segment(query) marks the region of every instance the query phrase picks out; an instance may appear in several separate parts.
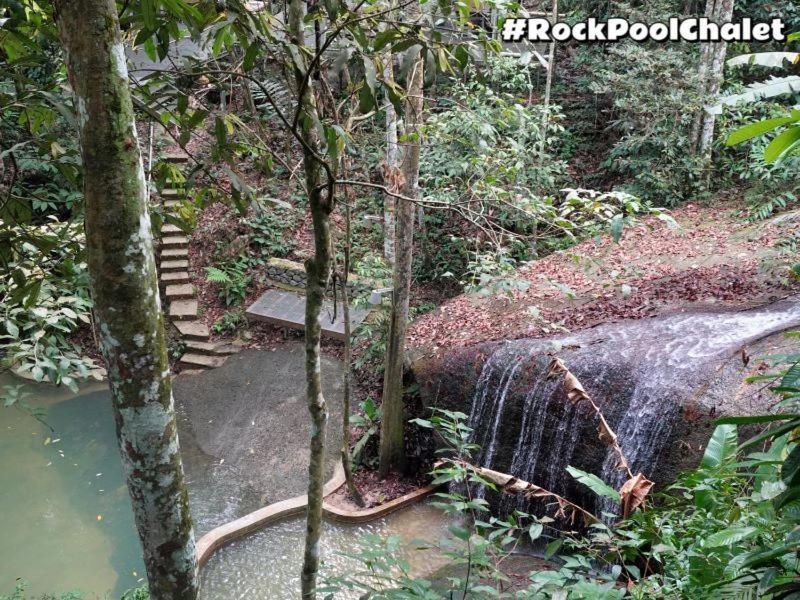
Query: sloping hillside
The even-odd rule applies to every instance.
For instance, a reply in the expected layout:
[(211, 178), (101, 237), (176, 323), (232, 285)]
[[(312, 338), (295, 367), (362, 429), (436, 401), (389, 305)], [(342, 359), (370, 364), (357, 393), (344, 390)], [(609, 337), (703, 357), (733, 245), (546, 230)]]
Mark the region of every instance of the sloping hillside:
[(420, 355), (436, 355), (447, 349), (491, 340), (546, 336), (562, 330), (574, 330), (623, 319), (648, 317), (679, 308), (702, 307), (742, 307), (758, 305), (798, 291), (798, 282), (790, 276), (790, 265), (797, 259), (786, 246), (786, 240), (800, 228), (800, 213), (787, 213), (767, 221), (750, 223), (743, 220), (738, 205), (724, 203), (708, 207), (690, 203), (671, 213), (679, 226), (675, 228), (655, 218), (645, 220), (624, 232), (618, 244), (608, 236), (588, 240), (570, 249), (527, 264), (517, 274), (530, 286), (507, 297), (463, 295), (446, 302), (435, 311), (420, 318), (411, 327), (408, 344)]

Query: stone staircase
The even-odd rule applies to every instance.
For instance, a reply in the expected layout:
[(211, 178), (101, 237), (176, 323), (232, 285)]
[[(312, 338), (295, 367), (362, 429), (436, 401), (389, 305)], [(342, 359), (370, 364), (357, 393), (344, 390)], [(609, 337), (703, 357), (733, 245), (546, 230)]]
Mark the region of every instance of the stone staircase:
[[(184, 338), (186, 345), (186, 351), (179, 361), (178, 365), (184, 373), (194, 373), (220, 366), (228, 356), (238, 351), (239, 347), (232, 344), (210, 342), (210, 330), (198, 317), (198, 302), (195, 288), (191, 283), (189, 272), (189, 241), (185, 233), (177, 226), (166, 224), (162, 226), (159, 250), (159, 284), (164, 299), (168, 306), (167, 316)], [(168, 214), (178, 208), (186, 196), (178, 183), (172, 182), (173, 187), (162, 190), (161, 201)], [(185, 154), (171, 154), (162, 158), (177, 165), (185, 164), (189, 159)]]

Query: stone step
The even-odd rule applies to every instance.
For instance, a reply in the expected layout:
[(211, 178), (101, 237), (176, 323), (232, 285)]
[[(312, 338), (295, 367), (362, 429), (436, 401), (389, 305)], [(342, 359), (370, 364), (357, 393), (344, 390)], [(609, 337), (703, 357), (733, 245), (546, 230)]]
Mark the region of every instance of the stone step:
[(207, 326), (202, 322), (194, 320), (195, 321), (177, 321), (174, 324), (179, 331), (187, 340), (206, 341), (210, 338), (210, 332)]
[(184, 284), (171, 284), (166, 286), (165, 294), (166, 298), (170, 300), (191, 299), (195, 298), (195, 289), (191, 284), (188, 283)]
[(169, 236), (161, 238), (161, 246), (163, 249), (172, 248), (188, 248), (189, 241), (187, 237), (182, 235), (177, 236)]
[(194, 353), (215, 356), (227, 356), (239, 352), (240, 348), (231, 344), (200, 341), (194, 340), (187, 340), (186, 344), (188, 351)]
[(168, 223), (162, 226), (161, 231), (162, 235), (170, 235), (174, 234), (179, 235), (184, 235), (184, 231), (179, 227), (175, 225)]
[(188, 272), (184, 270), (169, 272), (162, 272), (160, 276), (160, 282), (165, 285), (186, 284), (190, 282), (190, 277)]
[(166, 259), (171, 260), (175, 260), (188, 259), (188, 248), (166, 248), (161, 251), (161, 256), (162, 260)]
[(185, 376), (192, 376), (200, 374), (205, 372), (207, 370), (203, 369), (182, 369), (180, 373), (180, 375)]
[(188, 353), (183, 355), (179, 362), (179, 366), (183, 368), (215, 368), (220, 366), (225, 362), (226, 357), (211, 356), (191, 353)]
[(162, 198), (170, 198), (172, 199), (182, 197), (184, 196), (184, 192), (182, 190), (174, 188), (166, 188), (161, 191)]
[(168, 200), (164, 201), (163, 206), (168, 209), (177, 207), (181, 205), (182, 204), (182, 200), (178, 200), (170, 199), (172, 200)]
[(198, 312), (198, 304), (197, 300), (175, 300), (170, 303), (169, 312), (169, 317), (174, 320), (184, 321), (191, 320), (196, 320)]
[(161, 157), (164, 161), (172, 163), (179, 164), (187, 163), (189, 159), (188, 155), (184, 153), (169, 153), (171, 154), (166, 154)]
[(188, 269), (189, 264), (187, 259), (174, 259), (172, 260), (161, 260), (160, 265), (160, 270), (162, 274), (167, 273), (172, 273), (184, 271)]

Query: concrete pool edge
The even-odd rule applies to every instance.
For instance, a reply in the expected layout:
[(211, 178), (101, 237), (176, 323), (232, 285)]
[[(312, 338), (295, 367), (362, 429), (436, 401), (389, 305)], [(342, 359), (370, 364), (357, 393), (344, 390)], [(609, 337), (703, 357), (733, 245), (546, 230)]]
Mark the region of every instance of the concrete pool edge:
[[(196, 543), (196, 554), (198, 567), (202, 568), (213, 554), (222, 547), (236, 540), (286, 518), (303, 514), (307, 505), (307, 494), (268, 505), (216, 528), (205, 534)], [(362, 523), (381, 518), (395, 511), (406, 507), (423, 499), (435, 491), (440, 486), (427, 486), (408, 493), (391, 501), (372, 508), (354, 511), (333, 506), (323, 501), (323, 515), (337, 522), (352, 523)], [(340, 488), (345, 482), (344, 471), (341, 464), (337, 463), (333, 477), (324, 485), (323, 494), (326, 498)]]
[(425, 487), (414, 490), (404, 495), (387, 502), (371, 508), (355, 510), (351, 510), (333, 506), (326, 502), (323, 505), (323, 514), (334, 521), (354, 524), (367, 522), (384, 517), (397, 510), (404, 508), (425, 498), (441, 487), (438, 485), (430, 485)]

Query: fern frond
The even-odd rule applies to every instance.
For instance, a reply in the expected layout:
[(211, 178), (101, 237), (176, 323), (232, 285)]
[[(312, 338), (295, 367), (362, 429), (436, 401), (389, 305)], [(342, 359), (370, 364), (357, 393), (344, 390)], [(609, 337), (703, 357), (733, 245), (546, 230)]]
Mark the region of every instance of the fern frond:
[(215, 283), (221, 283), (226, 284), (231, 282), (230, 276), (224, 271), (216, 267), (206, 267), (206, 277), (207, 281)]

